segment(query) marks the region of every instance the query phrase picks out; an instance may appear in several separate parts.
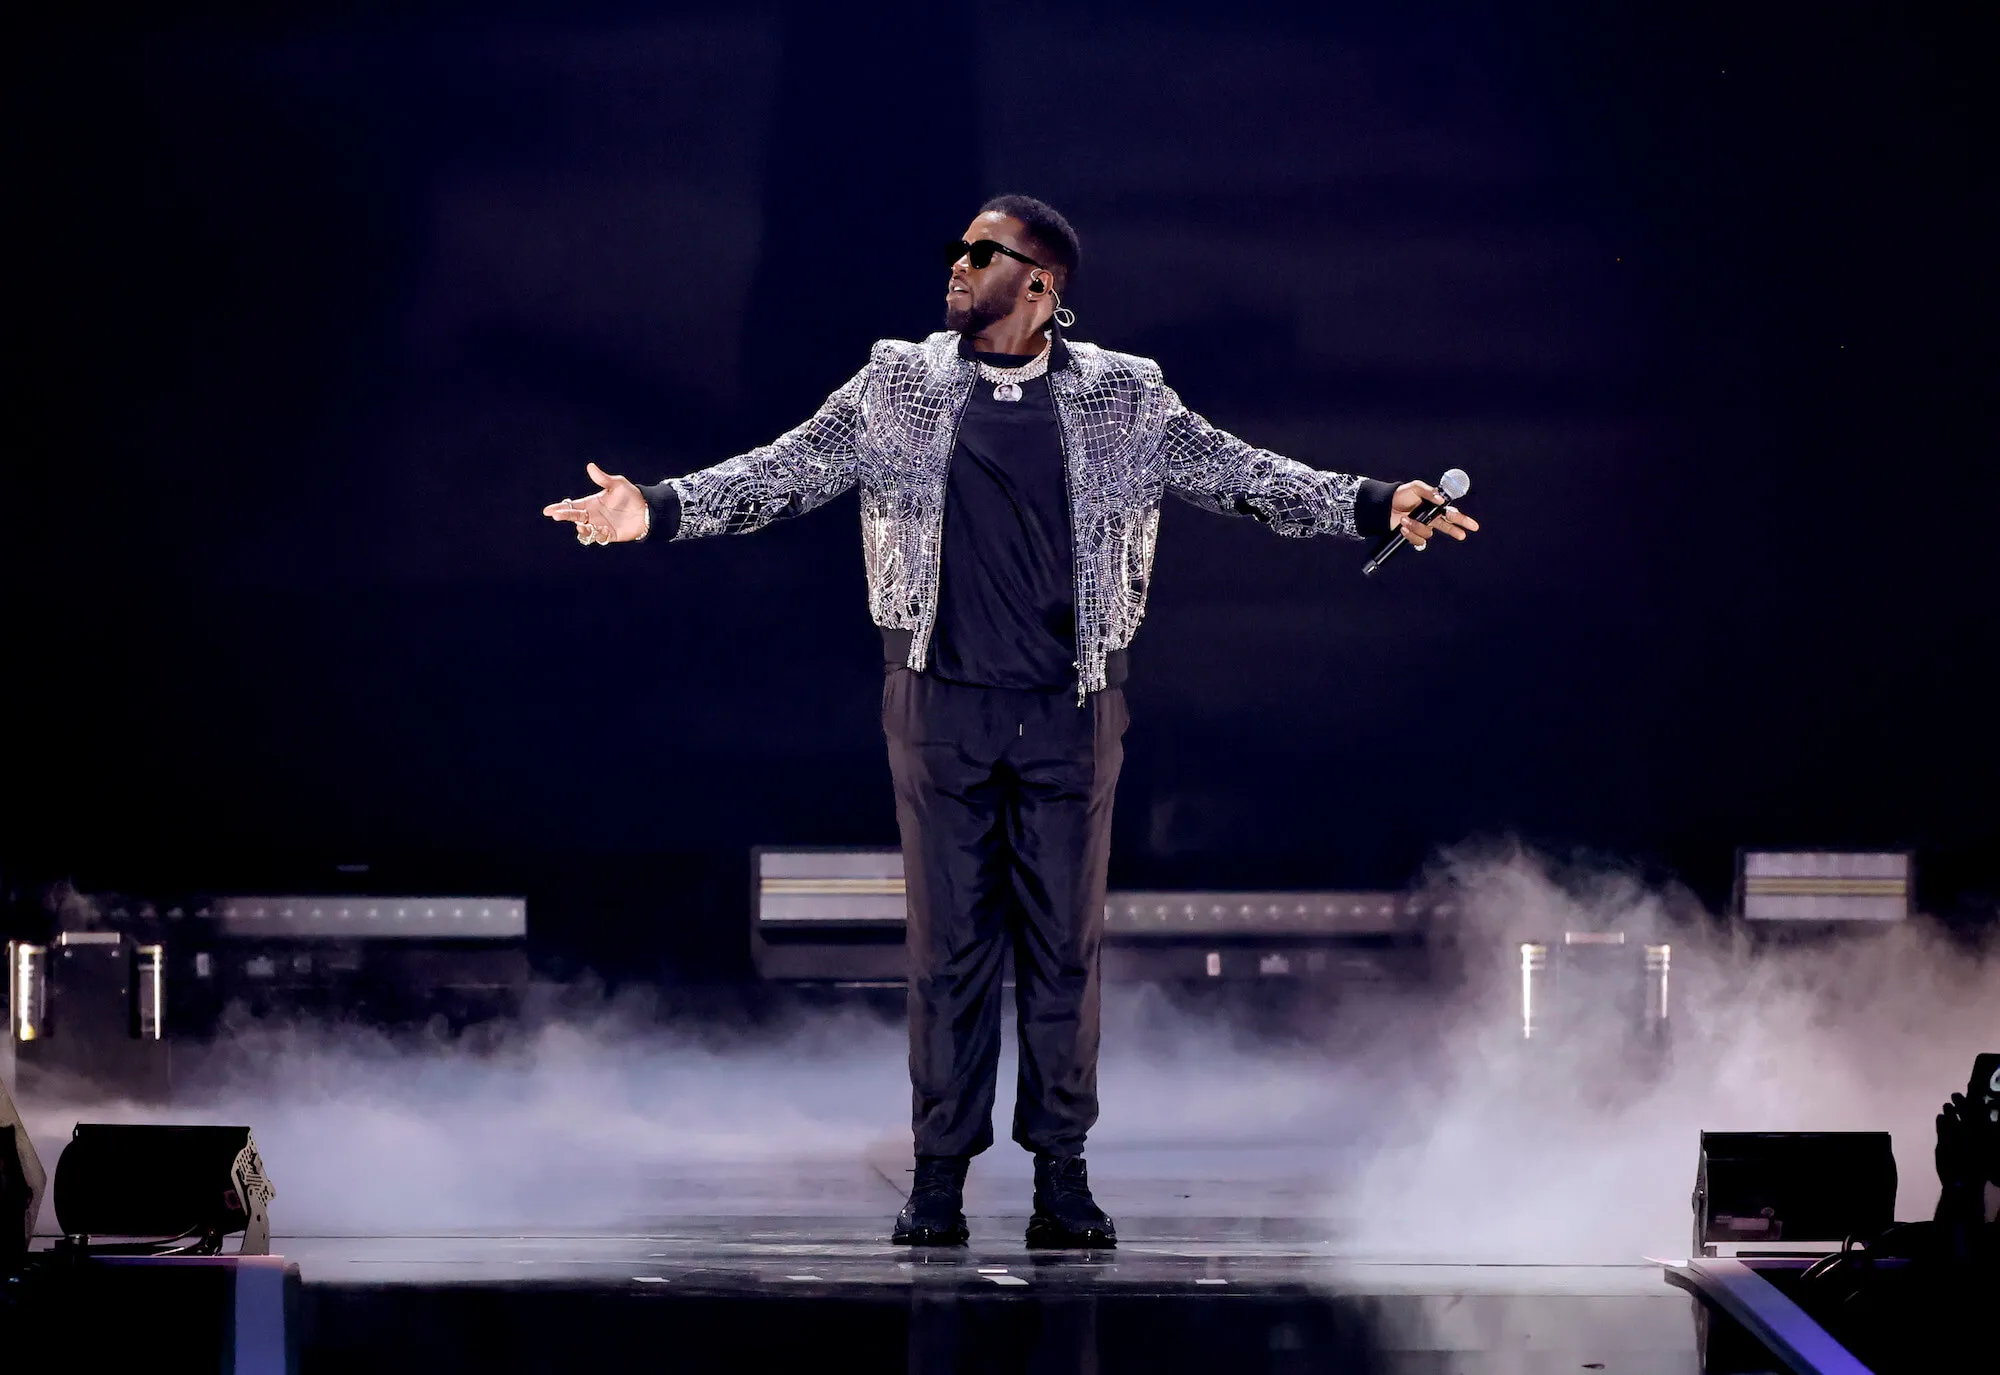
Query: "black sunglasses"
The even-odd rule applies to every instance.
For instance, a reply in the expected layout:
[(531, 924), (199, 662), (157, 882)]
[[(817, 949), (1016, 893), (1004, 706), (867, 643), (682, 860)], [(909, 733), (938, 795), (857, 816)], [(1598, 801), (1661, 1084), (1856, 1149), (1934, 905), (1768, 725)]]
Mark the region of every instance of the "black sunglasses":
[(996, 241), (989, 239), (966, 242), (962, 239), (947, 246), (947, 267), (954, 266), (962, 258), (969, 258), (971, 267), (976, 270), (982, 270), (990, 266), (996, 254), (1001, 254), (1035, 267), (1045, 267), (1039, 262)]

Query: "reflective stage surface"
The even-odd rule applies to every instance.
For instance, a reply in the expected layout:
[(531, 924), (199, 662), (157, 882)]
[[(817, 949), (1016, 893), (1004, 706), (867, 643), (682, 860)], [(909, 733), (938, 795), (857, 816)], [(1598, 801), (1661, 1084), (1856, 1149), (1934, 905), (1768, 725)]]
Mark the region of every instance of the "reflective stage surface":
[(1115, 1253), (1026, 1251), (1027, 1158), (1006, 1145), (980, 1158), (967, 1193), (975, 1240), (966, 1251), (916, 1252), (885, 1241), (909, 1163), (882, 1150), (870, 1160), (694, 1172), (665, 1181), (627, 1228), (567, 1233), (282, 1237), (273, 1244), (303, 1269), (304, 1368), (311, 1370), (855, 1369), (940, 1371), (1323, 1370), (1481, 1374), (1586, 1370), (1673, 1375), (1699, 1371), (1694, 1303), (1636, 1255), (1628, 1265), (1568, 1266), (1369, 1259), (1343, 1250), (1339, 1222), (1300, 1216), (1287, 1151), (1149, 1150), (1093, 1154), (1093, 1184), (1121, 1227)]

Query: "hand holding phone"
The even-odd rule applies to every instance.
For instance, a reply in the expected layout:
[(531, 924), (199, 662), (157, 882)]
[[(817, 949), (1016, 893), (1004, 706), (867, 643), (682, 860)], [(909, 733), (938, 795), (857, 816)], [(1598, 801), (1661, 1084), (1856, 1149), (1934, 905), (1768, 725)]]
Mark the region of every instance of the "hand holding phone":
[(1953, 1094), (1936, 1119), (1936, 1144), (1934, 1158), (1942, 1191), (1936, 1215), (1938, 1220), (1984, 1221), (1984, 1187), (1987, 1182), (2000, 1183), (2000, 1053), (1977, 1054), (1965, 1094)]

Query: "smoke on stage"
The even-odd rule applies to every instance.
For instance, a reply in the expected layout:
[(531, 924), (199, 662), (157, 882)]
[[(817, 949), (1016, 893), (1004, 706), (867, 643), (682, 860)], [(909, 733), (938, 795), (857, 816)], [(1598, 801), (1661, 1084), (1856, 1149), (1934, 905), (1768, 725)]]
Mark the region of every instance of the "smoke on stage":
[[(1976, 951), (1917, 920), (1859, 942), (1751, 954), (1689, 899), (1600, 869), (1565, 870), (1513, 848), (1441, 860), (1433, 881), (1455, 887), (1461, 911), (1458, 951), (1468, 976), (1449, 993), (1376, 993), (1282, 1026), (1252, 1026), (1149, 989), (1107, 988), (1101, 1082), (1104, 1115), (1092, 1139), (1093, 1183), (1131, 1235), (1140, 1214), (1286, 1217), (1336, 1238), (1335, 1251), (1360, 1258), (1610, 1263), (1686, 1253), (1698, 1130), (1892, 1130), (1901, 1174), (1898, 1216), (1927, 1217), (1937, 1194), (1930, 1159), (1933, 1114), (2000, 1028), (2000, 950)], [(75, 1120), (237, 1121), (251, 1124), (278, 1192), (272, 1219), (280, 1235), (645, 1229), (677, 1215), (797, 1212), (802, 1195), (826, 1215), (893, 1214), (895, 1161), (907, 1152), (908, 1090), (902, 1029), (862, 1009), (817, 1012), (751, 1032), (680, 1021), (646, 998), (542, 989), (543, 1008), (499, 1041), (395, 1036), (347, 1025), (240, 1025), (206, 1077), (169, 1107), (44, 1101), (22, 1104), (48, 1162)], [(1641, 1073), (1597, 1045), (1521, 1044), (1513, 951), (1524, 933), (1611, 929), (1675, 943), (1671, 1051)], [(1006, 1139), (1013, 1075), (1011, 1048), (1002, 1064), (996, 1147), (975, 1166), (971, 1209), (1026, 1214), (1027, 1158)]]

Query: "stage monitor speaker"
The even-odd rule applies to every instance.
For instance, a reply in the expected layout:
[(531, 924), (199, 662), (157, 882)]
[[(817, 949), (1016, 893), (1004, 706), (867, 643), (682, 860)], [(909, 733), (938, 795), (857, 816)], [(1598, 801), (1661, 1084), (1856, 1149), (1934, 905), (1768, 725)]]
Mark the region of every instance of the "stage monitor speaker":
[(12, 1268), (27, 1253), (39, 1213), (46, 1177), (34, 1147), (4, 1084), (0, 1082), (0, 1273)]
[(114, 1237), (144, 1239), (134, 1250), (183, 1243), (187, 1253), (215, 1254), (227, 1234), (244, 1233), (241, 1254), (266, 1254), (269, 1246), (268, 1202), (275, 1196), (247, 1127), (98, 1124), (79, 1124), (57, 1163), (53, 1196), (58, 1222), (70, 1244), (94, 1250), (88, 1238)]
[(1695, 1254), (1714, 1256), (1720, 1246), (1776, 1252), (1806, 1253), (1824, 1250), (1851, 1237), (1874, 1237), (1894, 1222), (1897, 1173), (1888, 1132), (1702, 1132), (1693, 1201)]

